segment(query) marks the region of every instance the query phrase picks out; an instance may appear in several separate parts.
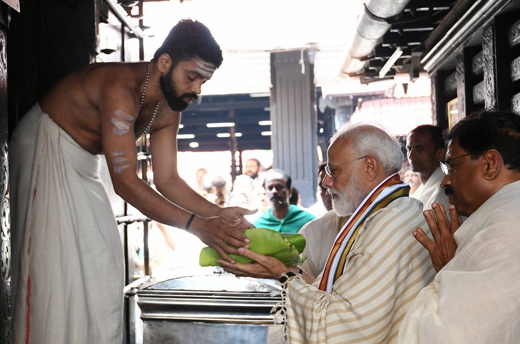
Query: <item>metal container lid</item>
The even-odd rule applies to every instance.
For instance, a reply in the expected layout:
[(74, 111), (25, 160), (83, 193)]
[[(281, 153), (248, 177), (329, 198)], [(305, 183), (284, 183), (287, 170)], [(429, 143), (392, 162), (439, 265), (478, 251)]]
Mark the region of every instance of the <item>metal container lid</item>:
[(192, 267), (175, 270), (167, 276), (154, 277), (140, 287), (137, 292), (138, 304), (142, 311), (142, 320), (160, 319), (165, 320), (189, 320), (218, 322), (251, 323), (272, 323), (271, 309), (281, 300), (280, 291), (281, 287), (274, 280), (239, 277), (226, 272), (221, 267)]

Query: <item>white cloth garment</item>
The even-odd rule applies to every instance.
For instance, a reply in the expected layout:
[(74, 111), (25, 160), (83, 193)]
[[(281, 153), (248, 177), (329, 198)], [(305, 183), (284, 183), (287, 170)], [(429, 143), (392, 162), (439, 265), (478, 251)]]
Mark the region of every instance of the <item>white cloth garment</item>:
[(466, 220), (456, 232), (455, 236), (458, 246), (455, 256), (445, 267), (438, 272), (433, 282), (422, 290), (411, 306), (402, 324), (399, 335), (399, 344), (520, 344), (520, 180), (502, 188), (471, 215)]
[(335, 281), (331, 295), (318, 289), (320, 277), (311, 285), (299, 278), (294, 279), (287, 284), (287, 312), (291, 343), (329, 344), (342, 343), (372, 344), (377, 343), (396, 343), (399, 325), (413, 299), (421, 289), (433, 279), (434, 271), (427, 251), (413, 238), (412, 231), (419, 226), (427, 228), (422, 212), (422, 206), (417, 200), (407, 197), (402, 197), (374, 213), (365, 221), (347, 258), (346, 268), (341, 277)]
[(307, 257), (301, 267), (303, 270), (314, 278), (315, 278), (322, 272), (333, 244), (338, 233), (339, 220), (343, 218), (340, 218), (333, 209), (321, 217), (313, 220), (304, 225), (300, 231), (300, 232), (306, 239), (306, 247), (302, 253), (302, 257)]
[(91, 154), (83, 149), (36, 105), (22, 119), (12, 135), (10, 146), (11, 202), (12, 214), (13, 268), (13, 344), (113, 344), (122, 342), (122, 321), (124, 274), (123, 256), (120, 236), (105, 188), (98, 176), (99, 156)]
[(444, 207), (445, 210), (448, 214), (448, 209), (449, 203), (448, 198), (443, 189), (441, 189), (440, 184), (445, 175), (439, 166), (435, 171), (430, 177), (425, 184), (421, 184), (414, 193), (409, 196), (417, 199), (423, 203), (423, 210), (431, 209), (432, 202), (441, 203)]

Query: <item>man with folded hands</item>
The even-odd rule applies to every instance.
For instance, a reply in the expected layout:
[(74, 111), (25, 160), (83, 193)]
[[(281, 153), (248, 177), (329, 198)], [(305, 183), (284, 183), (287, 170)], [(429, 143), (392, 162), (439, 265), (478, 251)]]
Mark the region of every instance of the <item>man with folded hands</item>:
[[(520, 343), (520, 234), (520, 116), (515, 113), (484, 111), (461, 120), (448, 134), (448, 149), (446, 159), (443, 163), (446, 175), (440, 184), (449, 197), (451, 221), (446, 218), (443, 205), (437, 204), (425, 215), (433, 236), (433, 241), (419, 229), (413, 234), (430, 252), (434, 266), (438, 272), (433, 282), (421, 291), (410, 308), (402, 324), (399, 334), (399, 344), (471, 344)], [(457, 213), (468, 217), (462, 225)]]

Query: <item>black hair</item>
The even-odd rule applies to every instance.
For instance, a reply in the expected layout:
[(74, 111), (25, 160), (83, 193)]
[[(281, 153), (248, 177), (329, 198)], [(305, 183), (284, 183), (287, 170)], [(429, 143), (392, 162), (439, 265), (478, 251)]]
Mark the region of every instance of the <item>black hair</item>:
[(218, 44), (207, 27), (202, 23), (188, 19), (183, 19), (173, 27), (164, 41), (160, 48), (157, 49), (153, 58), (157, 61), (162, 54), (167, 53), (172, 60), (172, 67), (175, 67), (180, 61), (189, 60), (198, 57), (205, 61), (213, 64), (218, 68), (223, 61), (222, 52)]
[(289, 204), (296, 205), (298, 205), (299, 195), (299, 191), (294, 187), (292, 187), (291, 192), (292, 192), (290, 197), (289, 198)]
[[(279, 169), (271, 169), (270, 172), (275, 172), (281, 174), (285, 177), (286, 181), (286, 188), (289, 190), (291, 190), (292, 180), (290, 176), (284, 171)], [(264, 188), (266, 188), (265, 184), (267, 180), (267, 178), (265, 178), (264, 181)]]
[(325, 171), (325, 167), (327, 166), (327, 161), (324, 161), (320, 163), (318, 169), (317, 175), (318, 175), (324, 171)]
[(500, 154), (504, 162), (506, 168), (520, 172), (520, 115), (511, 112), (495, 110), (491, 111), (484, 110), (470, 115), (456, 124), (446, 136), (446, 140), (456, 140), (459, 146), (467, 152), (471, 154), (472, 159), (477, 159), (490, 149), (496, 149)]
[(440, 148), (445, 148), (445, 142), (443, 130), (439, 127), (431, 125), (420, 125), (412, 130), (410, 133), (422, 133), (426, 132), (430, 134), (431, 139), (434, 144), (435, 150), (442, 149)]

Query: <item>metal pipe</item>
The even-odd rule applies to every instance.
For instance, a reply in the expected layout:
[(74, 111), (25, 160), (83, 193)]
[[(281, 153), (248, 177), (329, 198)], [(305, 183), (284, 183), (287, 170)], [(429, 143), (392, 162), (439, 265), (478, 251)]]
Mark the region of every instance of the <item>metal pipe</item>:
[(362, 14), (358, 23), (355, 35), (341, 69), (341, 75), (355, 74), (362, 70), (365, 64), (366, 57), (372, 52), (384, 34), (387, 32), (391, 25), (386, 20), (399, 14), (403, 11), (410, 0), (395, 0), (391, 1), (385, 0), (371, 0), (366, 4), (364, 13)]
[[(482, 0), (476, 2), (466, 11), (460, 17), (460, 19), (443, 34), (441, 39), (429, 50), (421, 60), (424, 69), (430, 73), (434, 71), (443, 61), (457, 49), (479, 28), (484, 25), (487, 21), (492, 19), (498, 11), (504, 7), (510, 0)], [(461, 13), (452, 13), (452, 11), (446, 16), (453, 16), (457, 17)]]
[(114, 13), (119, 19), (119, 20), (125, 24), (131, 32), (139, 38), (154, 36), (151, 34), (146, 34), (143, 30), (132, 23), (129, 16), (117, 2), (116, 0), (105, 0)]

